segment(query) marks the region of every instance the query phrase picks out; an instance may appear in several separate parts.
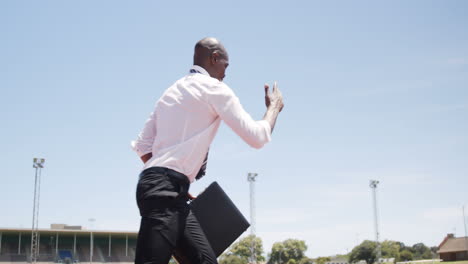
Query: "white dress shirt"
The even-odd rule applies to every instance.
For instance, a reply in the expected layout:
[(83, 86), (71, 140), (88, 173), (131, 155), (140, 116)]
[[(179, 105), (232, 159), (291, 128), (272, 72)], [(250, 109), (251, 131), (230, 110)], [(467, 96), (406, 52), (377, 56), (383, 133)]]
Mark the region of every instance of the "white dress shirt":
[(201, 67), (195, 65), (191, 68), (199, 73), (191, 73), (180, 79), (167, 89), (156, 103), (155, 109), (150, 115), (137, 139), (131, 143), (133, 149), (140, 157), (148, 153), (152, 153), (152, 158), (146, 162), (143, 169), (157, 166), (169, 168), (186, 175), (192, 183), (193, 182), (204, 160), (210, 145), (216, 134), (222, 120), (238, 135), (247, 143), (254, 148), (260, 148), (271, 140), (271, 125), (265, 120), (255, 121), (243, 108), (238, 98), (226, 84), (210, 76), (208, 72)]

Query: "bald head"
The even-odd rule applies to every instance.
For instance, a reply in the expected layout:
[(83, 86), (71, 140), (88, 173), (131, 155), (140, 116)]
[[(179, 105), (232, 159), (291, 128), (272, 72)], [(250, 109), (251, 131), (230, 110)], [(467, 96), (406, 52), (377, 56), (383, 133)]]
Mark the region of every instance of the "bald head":
[(228, 54), (226, 50), (221, 42), (215, 38), (211, 37), (206, 37), (197, 42), (195, 46), (194, 55), (194, 64), (203, 67), (209, 73), (211, 77), (216, 78), (222, 81), (225, 75), (225, 70), (229, 64), (229, 59)]
[(195, 46), (194, 55), (194, 64), (196, 65), (200, 65), (205, 60), (210, 57), (214, 54), (218, 54), (220, 57), (227, 58), (227, 52), (221, 42), (215, 38), (211, 37), (206, 37), (197, 42)]

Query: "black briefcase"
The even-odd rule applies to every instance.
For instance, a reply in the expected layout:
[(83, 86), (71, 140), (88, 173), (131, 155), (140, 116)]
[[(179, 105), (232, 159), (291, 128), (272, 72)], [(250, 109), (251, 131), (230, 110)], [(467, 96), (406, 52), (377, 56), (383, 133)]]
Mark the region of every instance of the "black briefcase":
[(249, 223), (231, 200), (217, 182), (213, 182), (195, 199), (191, 202), (190, 207), (200, 224), (214, 252), (217, 257), (221, 255), (250, 225)]

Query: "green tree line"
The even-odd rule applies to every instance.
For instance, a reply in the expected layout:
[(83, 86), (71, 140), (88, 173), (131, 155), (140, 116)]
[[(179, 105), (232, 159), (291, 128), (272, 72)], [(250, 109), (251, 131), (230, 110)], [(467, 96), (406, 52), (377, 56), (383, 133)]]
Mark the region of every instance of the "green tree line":
[[(281, 242), (274, 243), (270, 252), (265, 260), (262, 240), (254, 235), (250, 235), (236, 242), (224, 253), (219, 257), (219, 264), (246, 264), (254, 262), (253, 254), (256, 262), (267, 262), (267, 264), (324, 264), (332, 259), (329, 257), (320, 257), (313, 259), (306, 256), (307, 246), (305, 241), (296, 239), (288, 239)], [(422, 243), (418, 243), (411, 246), (407, 246), (402, 242), (386, 240), (380, 243), (382, 258), (386, 259), (393, 258), (395, 262), (402, 261), (425, 259), (430, 259), (436, 256), (437, 247), (428, 247)], [(375, 241), (365, 240), (360, 244), (353, 248), (350, 253), (339, 257), (348, 258), (349, 263), (355, 263), (364, 260), (368, 264), (372, 264), (377, 261), (377, 244)]]
[[(386, 259), (390, 258), (394, 258), (395, 262), (400, 261), (418, 260), (425, 259), (430, 259), (436, 256), (437, 247), (428, 247), (422, 243), (418, 243), (411, 246), (406, 246), (404, 243), (396, 241), (386, 240), (380, 243), (382, 258)], [(377, 243), (374, 241), (365, 240), (359, 245), (353, 248), (353, 249), (349, 254), (348, 259), (350, 263), (354, 263), (364, 259), (368, 264), (371, 264), (377, 261)]]
[[(254, 235), (250, 235), (233, 244), (227, 251), (220, 256), (219, 261), (220, 264), (246, 264), (254, 261), (250, 258), (253, 254), (256, 258), (256, 262), (265, 262), (265, 260), (262, 240)], [(307, 246), (304, 241), (295, 239), (288, 239), (282, 242), (277, 242), (273, 244), (271, 252), (268, 255), (268, 264), (313, 264), (313, 260), (305, 256), (305, 251), (307, 250)]]

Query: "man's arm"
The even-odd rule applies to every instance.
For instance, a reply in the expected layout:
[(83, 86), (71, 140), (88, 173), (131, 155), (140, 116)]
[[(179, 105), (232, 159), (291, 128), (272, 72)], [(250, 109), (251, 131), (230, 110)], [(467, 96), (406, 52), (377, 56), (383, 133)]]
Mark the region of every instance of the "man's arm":
[(277, 118), (279, 114), (282, 110), (284, 106), (282, 94), (280, 90), (278, 88), (276, 82), (275, 82), (273, 86), (272, 92), (269, 92), (269, 85), (265, 83), (264, 89), (265, 87), (265, 103), (267, 107), (267, 110), (263, 118), (263, 120), (267, 121), (270, 124), (271, 128), (271, 132), (272, 132), (275, 126)]
[(145, 164), (152, 156), (152, 146), (154, 142), (154, 139), (157, 133), (156, 124), (156, 117), (155, 110), (151, 113), (149, 118), (146, 121), (144, 126), (142, 130), (139, 134), (136, 140), (131, 142), (132, 149), (133, 149)]
[(263, 120), (255, 121), (244, 109), (241, 104), (239, 99), (229, 87), (225, 83), (220, 83), (217, 85), (209, 88), (207, 95), (207, 100), (222, 120), (238, 135), (248, 144), (253, 147), (258, 149), (262, 147), (271, 140), (271, 135), (272, 125), (275, 125), (276, 119), (283, 106), (281, 94), (275, 85), (272, 93), (267, 93), (265, 99), (268, 108)]

